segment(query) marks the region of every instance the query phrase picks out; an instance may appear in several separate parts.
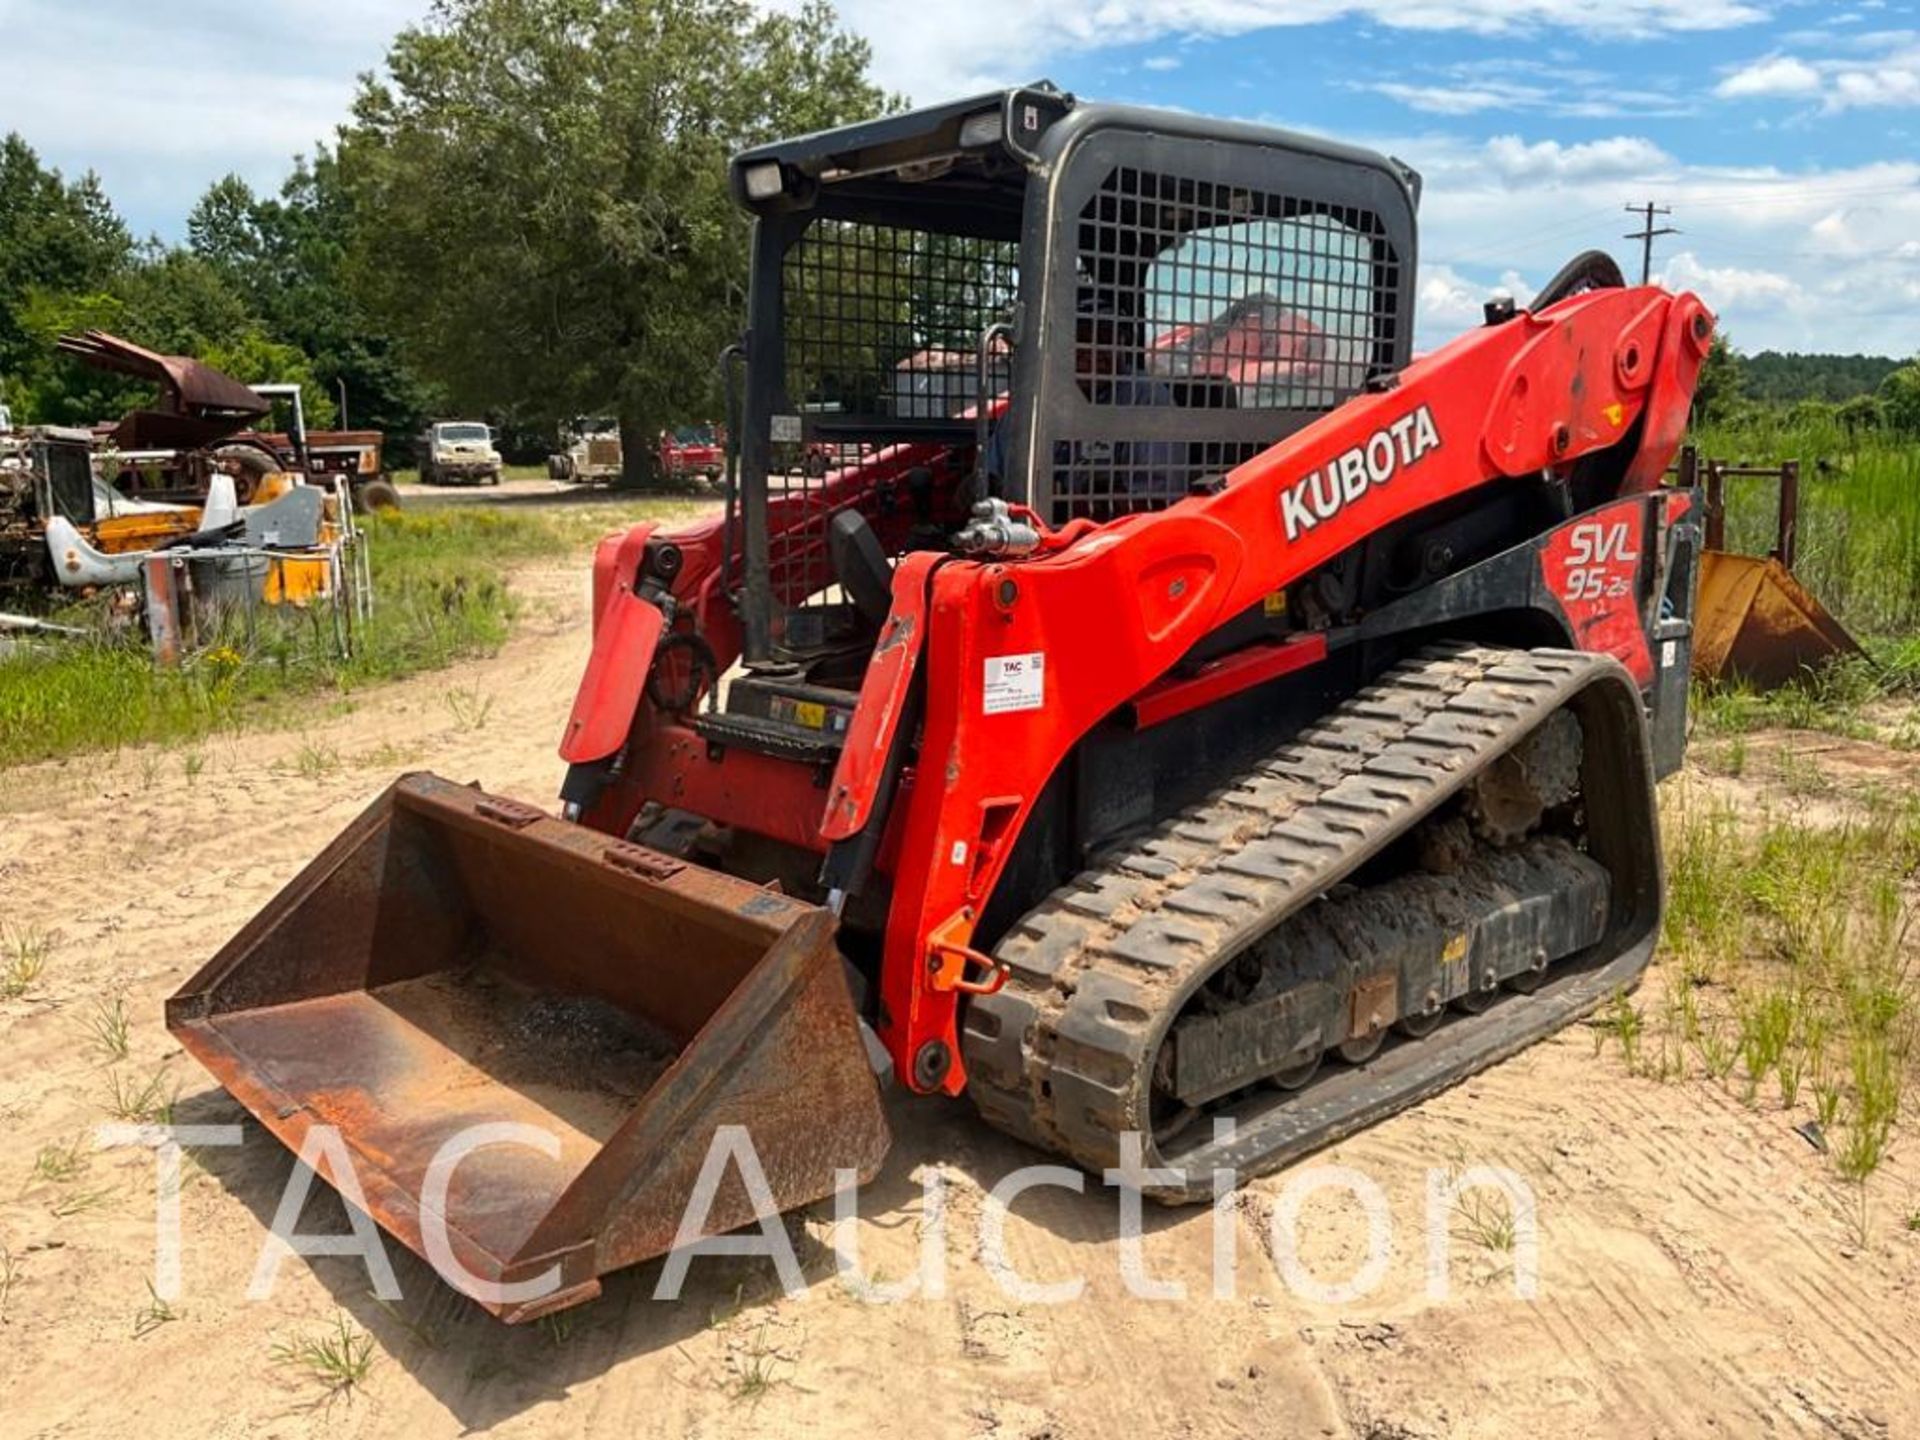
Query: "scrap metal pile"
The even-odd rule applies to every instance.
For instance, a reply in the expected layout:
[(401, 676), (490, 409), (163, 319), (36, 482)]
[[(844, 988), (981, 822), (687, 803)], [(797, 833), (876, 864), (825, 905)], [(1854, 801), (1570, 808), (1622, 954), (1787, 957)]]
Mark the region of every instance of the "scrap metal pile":
[[(363, 537), (347, 475), (290, 464), (268, 437), (239, 432), (272, 412), (269, 394), (287, 387), (250, 388), (193, 359), (155, 354), (98, 331), (63, 340), (60, 347), (103, 369), (155, 380), (159, 400), (99, 432), (45, 426), (0, 433), (0, 589), (107, 594), (107, 617), (141, 616), (157, 657), (167, 663), (239, 625), (250, 639), (264, 607), (325, 607), (338, 653), (351, 654), (355, 624), (370, 616), (372, 597)], [(296, 457), (306, 452), (305, 428), (296, 411), (292, 432)]]

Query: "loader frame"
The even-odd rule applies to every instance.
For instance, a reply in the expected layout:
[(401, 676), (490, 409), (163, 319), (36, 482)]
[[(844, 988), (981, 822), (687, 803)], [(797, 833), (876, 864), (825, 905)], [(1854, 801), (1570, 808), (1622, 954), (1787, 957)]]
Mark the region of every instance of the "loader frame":
[[(404, 777), (169, 1002), (169, 1029), (290, 1146), (332, 1127), (377, 1175), (368, 1203), (390, 1232), (437, 1263), (447, 1219), (467, 1290), (509, 1320), (586, 1299), (603, 1274), (875, 1173), (888, 1139), (875, 1076), (890, 1070), (914, 1093), (971, 1093), (988, 1122), (1099, 1172), (1144, 1162), (1162, 1199), (1209, 1194), (1222, 1170), (1265, 1171), (1508, 1054), (1632, 983), (1657, 937), (1661, 889), (1654, 783), (1681, 755), (1698, 532), (1692, 492), (1662, 486), (1714, 326), (1697, 297), (1627, 285), (1605, 256), (1580, 256), (1528, 308), (1490, 304), (1484, 326), (1417, 360), (1410, 353), (1416, 177), (1391, 160), (1274, 131), (1092, 104), (1033, 86), (760, 148), (735, 159), (734, 187), (755, 222), (750, 331), (725, 361), (745, 360), (723, 513), (672, 529), (639, 524), (595, 551), (592, 652), (563, 739), (563, 817), (428, 776)], [(749, 1123), (767, 1128), (769, 1186), (688, 1211)]]
[[(724, 518), (663, 534), (646, 525), (603, 543), (596, 560), (595, 649), (561, 752), (574, 765), (566, 794), (586, 824), (625, 835), (651, 801), (821, 859), (820, 894), (878, 927), (876, 1029), (910, 1088), (958, 1093), (967, 1082), (958, 1042), (961, 1005), (1002, 978), (986, 952), (1005, 926), (1105, 839), (1170, 811), (1181, 771), (1219, 770), (1244, 734), (1270, 739), (1305, 722), (1438, 633), (1615, 654), (1658, 712), (1662, 765), (1677, 757), (1695, 547), (1689, 498), (1650, 499), (1677, 446), (1713, 322), (1698, 298), (1647, 287), (1590, 289), (1531, 313), (1511, 309), (1423, 359), (1409, 360), (1415, 176), (1383, 157), (1263, 130), (1076, 103), (1030, 89), (746, 153), (735, 162), (735, 191), (757, 218), (737, 496)], [(1021, 237), (1004, 499), (1038, 531), (1032, 554), (966, 557), (910, 544), (904, 494), (931, 472), (947, 525), (986, 487), (972, 462), (978, 415), (905, 418), (805, 406), (785, 388), (787, 361), (806, 350), (785, 287), (810, 226), (870, 223), (883, 206), (897, 223), (991, 241)], [(1203, 403), (1104, 411), (1092, 401), (1071, 338), (1090, 289), (1126, 294), (1143, 258), (1107, 233), (1129, 214), (1149, 226), (1211, 195), (1238, 212), (1315, 217), (1365, 239), (1371, 328), (1350, 372), (1315, 405), (1251, 408)], [(780, 667), (778, 617), (819, 589), (828, 555), (827, 520), (863, 508), (892, 559), (889, 605), (839, 744), (775, 753), (647, 690), (657, 647), (688, 646), (715, 677), (739, 659), (750, 676)], [(1138, 444), (1150, 423), (1149, 444), (1198, 446), (1184, 495), (1104, 510), (1050, 485), (1047, 462), (1064, 444)], [(899, 169), (965, 155), (964, 126), (997, 111), (1004, 156), (979, 167), (999, 182), (899, 180)], [(803, 483), (778, 463), (783, 443), (865, 444), (860, 460)], [(1409, 552), (1434, 570), (1403, 596), (1381, 580)]]

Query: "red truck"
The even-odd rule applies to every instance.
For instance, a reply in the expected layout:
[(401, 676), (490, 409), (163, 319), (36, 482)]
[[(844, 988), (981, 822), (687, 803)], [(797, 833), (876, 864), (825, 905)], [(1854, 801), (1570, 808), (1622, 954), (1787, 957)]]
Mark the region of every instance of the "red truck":
[(660, 433), (658, 454), (661, 473), (669, 478), (682, 479), (697, 476), (716, 481), (725, 471), (725, 433), (712, 423), (698, 423), (674, 427)]

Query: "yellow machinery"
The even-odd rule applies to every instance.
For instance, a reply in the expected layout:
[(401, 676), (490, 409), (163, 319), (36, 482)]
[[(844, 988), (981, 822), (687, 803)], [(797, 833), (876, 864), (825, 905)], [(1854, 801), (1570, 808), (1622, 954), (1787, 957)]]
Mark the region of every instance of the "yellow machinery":
[[(1700, 560), (1692, 662), (1693, 675), (1707, 681), (1739, 681), (1763, 690), (1778, 688), (1839, 657), (1864, 654), (1859, 645), (1792, 573), (1797, 543), (1799, 463), (1789, 460), (1776, 467), (1733, 466), (1721, 461), (1700, 461), (1690, 446), (1680, 457), (1680, 485), (1703, 487), (1705, 537)], [(1765, 557), (1730, 553), (1725, 536), (1725, 482), (1735, 478), (1773, 479), (1779, 488), (1775, 547)]]

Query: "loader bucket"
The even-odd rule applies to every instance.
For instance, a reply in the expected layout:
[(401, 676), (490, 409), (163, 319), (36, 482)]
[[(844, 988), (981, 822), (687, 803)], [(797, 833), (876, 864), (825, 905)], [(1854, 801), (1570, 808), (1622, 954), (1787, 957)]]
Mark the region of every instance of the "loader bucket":
[[(263, 1125), (294, 1151), (319, 1156), (333, 1126), (370, 1215), (451, 1282), (511, 1323), (594, 1298), (603, 1274), (673, 1249), (713, 1141), (724, 1125), (744, 1127), (773, 1203), (756, 1207), (735, 1154), (692, 1240), (831, 1195), (841, 1168), (872, 1178), (890, 1139), (826, 911), (426, 774), (397, 781), (167, 1003), (168, 1029)], [(351, 1187), (316, 1158), (314, 1166), (351, 1197)]]
[(1858, 644), (1778, 560), (1707, 550), (1701, 552), (1692, 659), (1693, 674), (1699, 679), (1741, 680), (1760, 689), (1776, 689), (1837, 656), (1863, 654)]

